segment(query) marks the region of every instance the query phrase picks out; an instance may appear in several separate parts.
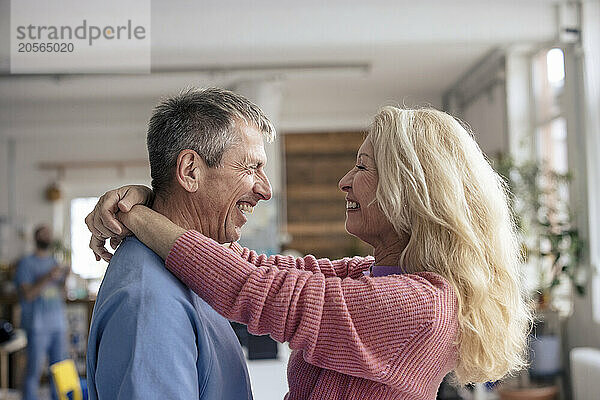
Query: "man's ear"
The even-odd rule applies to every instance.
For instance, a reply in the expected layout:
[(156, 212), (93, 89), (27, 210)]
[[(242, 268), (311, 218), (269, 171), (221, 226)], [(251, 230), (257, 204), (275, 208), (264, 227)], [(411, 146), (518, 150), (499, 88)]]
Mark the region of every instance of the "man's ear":
[(203, 159), (193, 150), (189, 149), (185, 149), (180, 152), (177, 159), (176, 170), (176, 179), (180, 186), (185, 190), (191, 193), (197, 192), (205, 176), (205, 171), (207, 167)]

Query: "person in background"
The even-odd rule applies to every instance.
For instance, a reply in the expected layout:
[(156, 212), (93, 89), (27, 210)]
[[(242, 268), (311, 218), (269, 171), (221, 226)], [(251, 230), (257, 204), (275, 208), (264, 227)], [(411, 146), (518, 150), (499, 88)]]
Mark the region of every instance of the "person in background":
[[(22, 259), (19, 263), (17, 268), (15, 282), (18, 289), (22, 311), (21, 324), (27, 333), (27, 366), (24, 387), (23, 400), (34, 400), (38, 398), (39, 383), (44, 361), (46, 357), (50, 365), (66, 358), (66, 330), (65, 305), (65, 279), (69, 269), (60, 265), (52, 255), (49, 248), (53, 238), (49, 227), (45, 225), (40, 225), (34, 230), (35, 249), (34, 253)], [(52, 397), (57, 398), (52, 389)]]
[(293, 351), (288, 366), (289, 400), (391, 399), (414, 400), (433, 400), (445, 374), (452, 372), (458, 383), (494, 381), (524, 366), (527, 335), (532, 319), (521, 278), (519, 247), (503, 181), (492, 169), (470, 133), (453, 117), (433, 109), (403, 109), (385, 106), (375, 117), (364, 142), (358, 150), (355, 164), (339, 182), (339, 189), (346, 194), (346, 231), (372, 246), (374, 257), (356, 257), (337, 260), (258, 254), (235, 243), (227, 248), (207, 237), (203, 231), (186, 229), (145, 206), (147, 192), (134, 188), (121, 188), (106, 194), (86, 221), (93, 234), (90, 245), (98, 258), (111, 259), (104, 245), (107, 237), (117, 238), (110, 243), (115, 247), (120, 236), (130, 231), (166, 261), (165, 266), (225, 318), (247, 325), (250, 334), (269, 334), (278, 342), (288, 342)]

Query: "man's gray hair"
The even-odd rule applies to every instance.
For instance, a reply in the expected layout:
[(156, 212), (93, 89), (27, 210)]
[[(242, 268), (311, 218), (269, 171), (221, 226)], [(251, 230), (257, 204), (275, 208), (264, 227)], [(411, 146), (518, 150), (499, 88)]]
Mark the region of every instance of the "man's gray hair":
[(153, 189), (156, 194), (167, 191), (172, 183), (178, 155), (184, 148), (196, 151), (211, 168), (220, 166), (224, 152), (239, 141), (239, 124), (245, 124), (256, 127), (269, 143), (275, 136), (275, 127), (259, 107), (246, 98), (230, 91), (218, 88), (199, 89), (189, 88), (174, 96), (162, 100), (155, 108), (149, 122), (147, 137), (147, 142)]

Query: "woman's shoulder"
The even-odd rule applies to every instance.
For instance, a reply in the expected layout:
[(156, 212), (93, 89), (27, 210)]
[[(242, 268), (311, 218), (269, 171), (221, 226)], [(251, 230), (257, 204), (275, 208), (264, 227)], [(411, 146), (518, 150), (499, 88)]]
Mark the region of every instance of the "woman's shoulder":
[(454, 289), (450, 282), (445, 278), (441, 275), (433, 272), (421, 271), (423, 272), (410, 273), (412, 274), (405, 274), (413, 279), (414, 279), (419, 281), (425, 285), (431, 287), (433, 291), (440, 292), (445, 292), (450, 293), (454, 295)]
[(452, 284), (445, 278), (437, 273), (429, 272), (420, 272), (413, 275), (415, 279), (419, 279), (423, 284), (431, 289), (434, 295), (434, 323), (432, 327), (437, 331), (441, 330), (444, 336), (451, 337), (456, 335), (458, 327), (458, 300), (457, 293)]
[(435, 319), (441, 310), (447, 311), (451, 314), (456, 313), (457, 296), (450, 282), (440, 275), (432, 272), (417, 272), (415, 273), (403, 273), (374, 277), (364, 274), (357, 280), (351, 277), (347, 277), (347, 285), (353, 288), (358, 296), (366, 301), (370, 298), (379, 299), (378, 301), (396, 308), (398, 313), (406, 313), (411, 311), (423, 318), (430, 320)]
[(403, 296), (411, 298), (413, 302), (420, 303), (422, 307), (421, 312), (429, 311), (430, 317), (435, 320), (440, 318), (446, 320), (456, 318), (458, 309), (458, 301), (457, 294), (452, 284), (444, 277), (436, 273), (424, 272), (408, 273), (388, 277), (400, 280), (402, 284), (395, 285), (397, 290), (403, 291)]

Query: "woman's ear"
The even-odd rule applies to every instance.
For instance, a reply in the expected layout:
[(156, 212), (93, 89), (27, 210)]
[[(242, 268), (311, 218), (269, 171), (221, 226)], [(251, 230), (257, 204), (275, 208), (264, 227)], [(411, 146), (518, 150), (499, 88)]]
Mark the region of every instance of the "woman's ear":
[(207, 167), (203, 159), (193, 150), (185, 149), (180, 152), (177, 159), (176, 170), (176, 177), (177, 181), (182, 188), (188, 192), (193, 193), (197, 191), (201, 185), (204, 178)]

